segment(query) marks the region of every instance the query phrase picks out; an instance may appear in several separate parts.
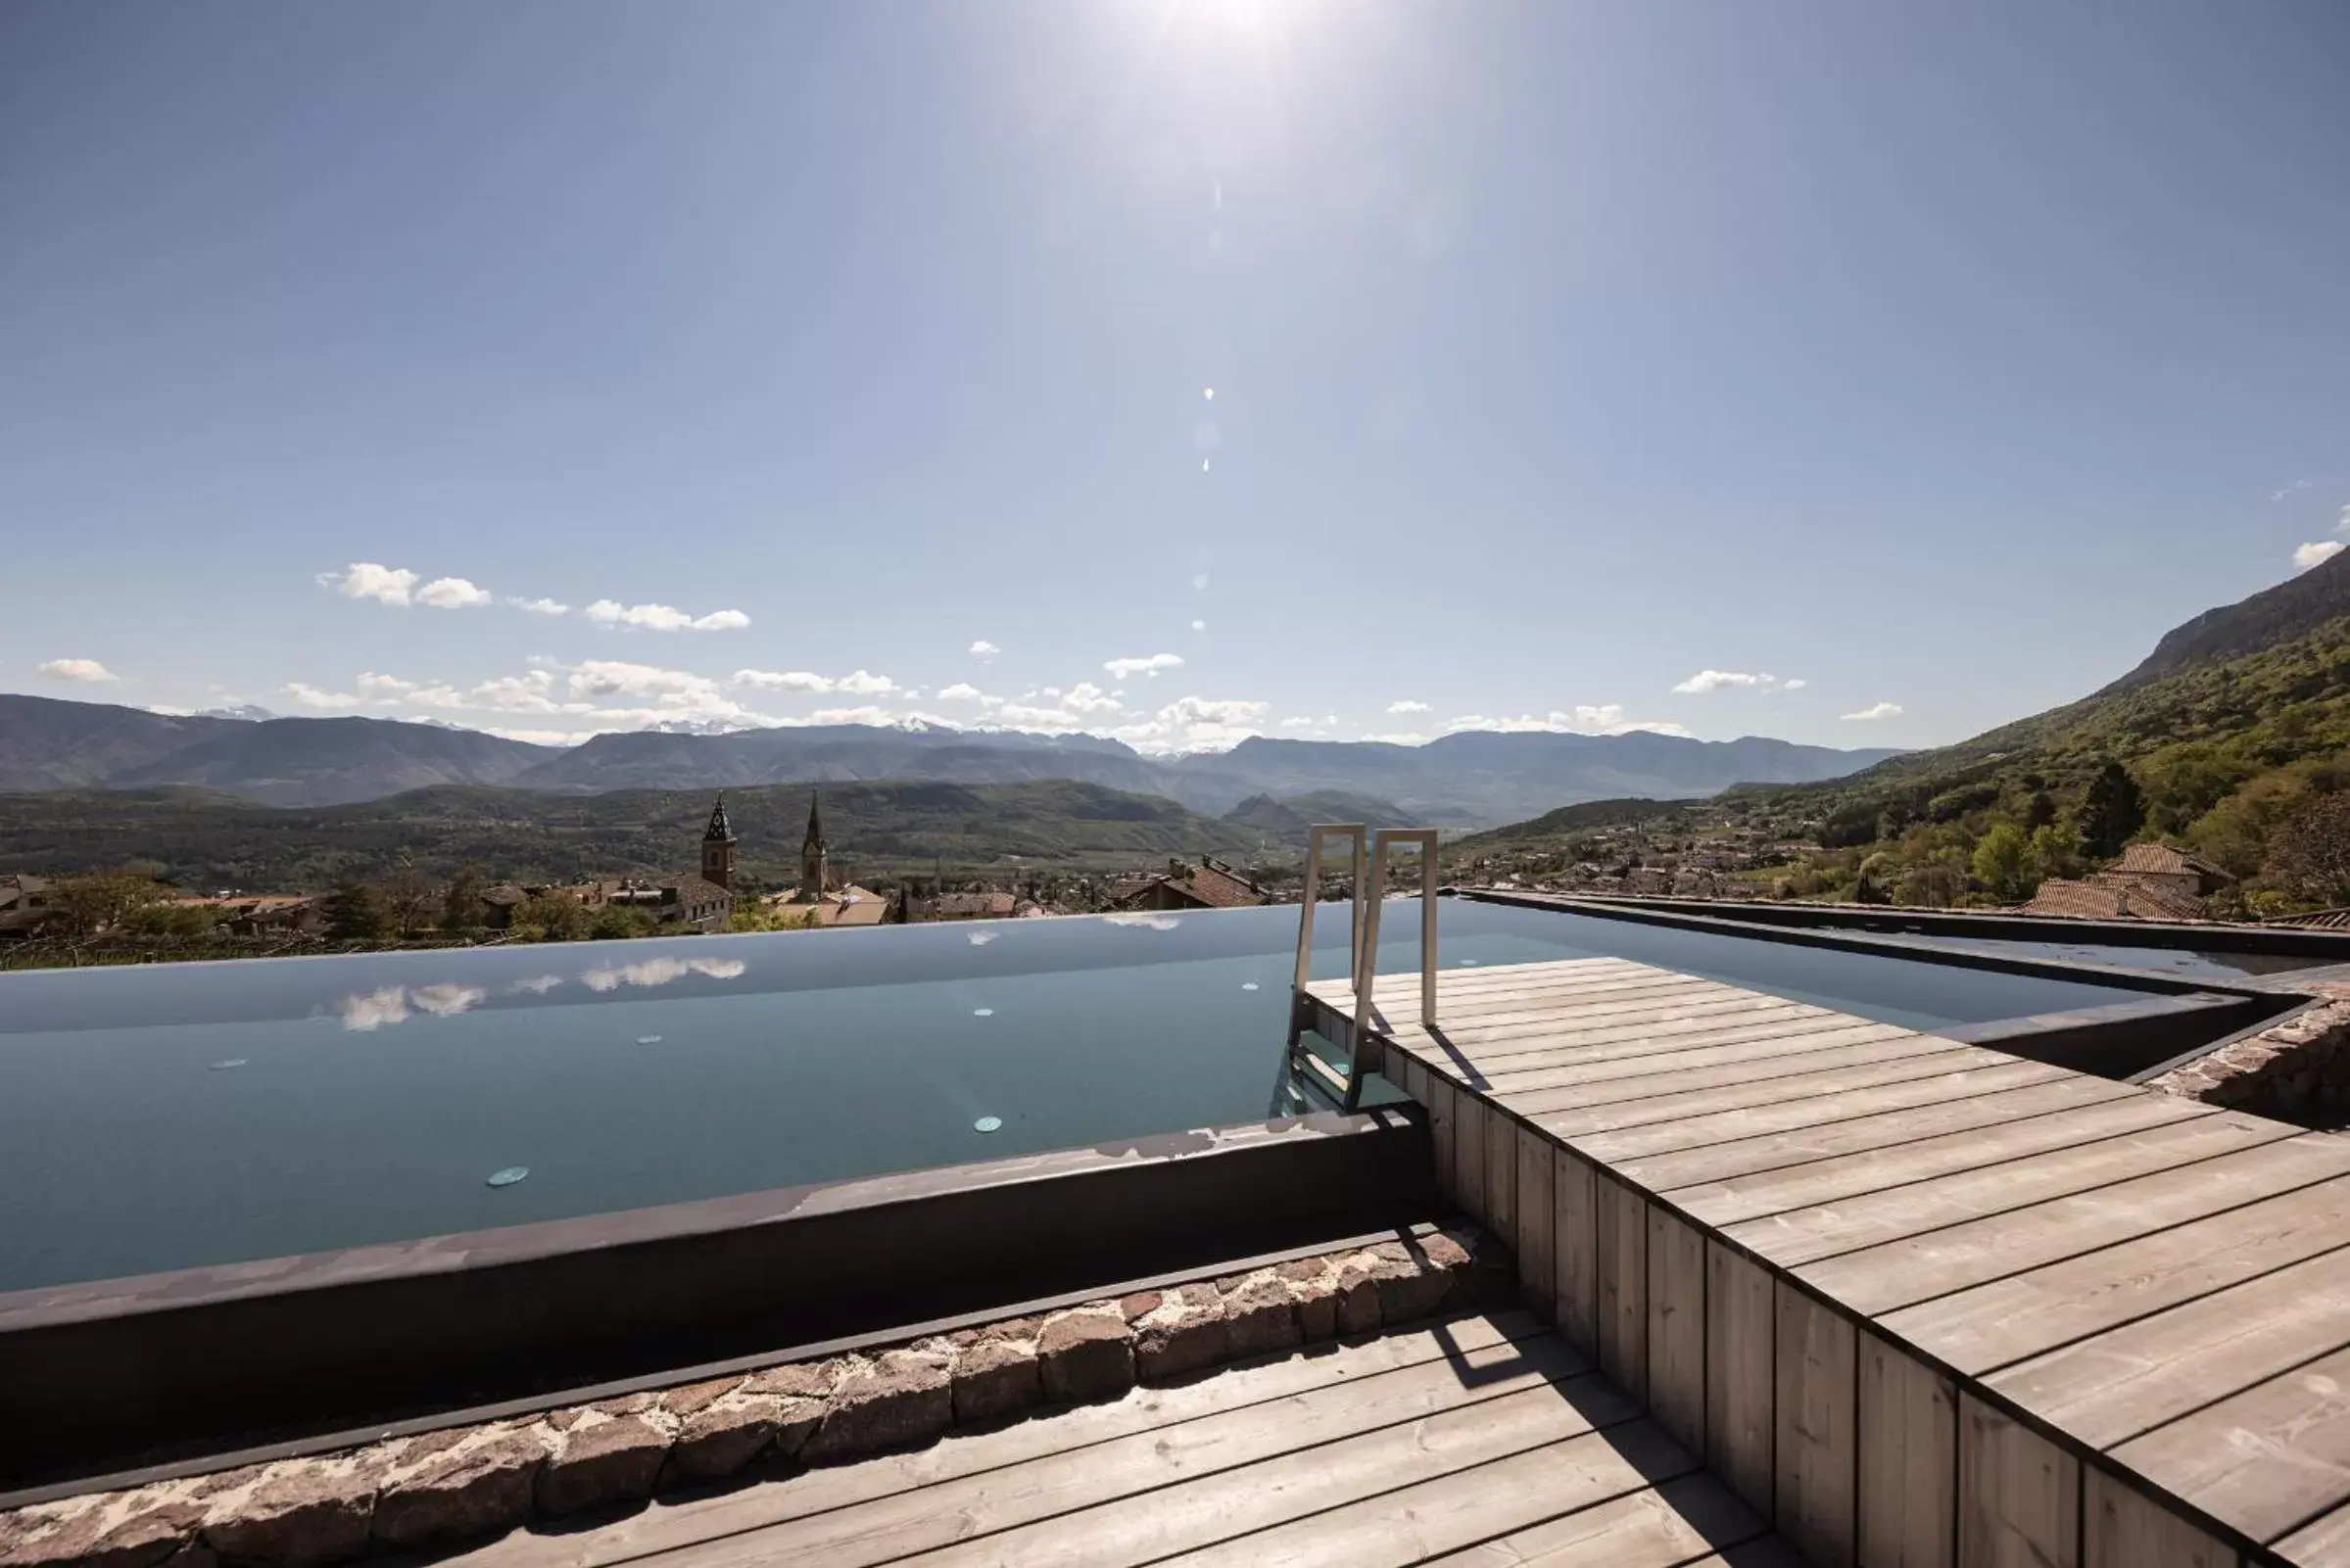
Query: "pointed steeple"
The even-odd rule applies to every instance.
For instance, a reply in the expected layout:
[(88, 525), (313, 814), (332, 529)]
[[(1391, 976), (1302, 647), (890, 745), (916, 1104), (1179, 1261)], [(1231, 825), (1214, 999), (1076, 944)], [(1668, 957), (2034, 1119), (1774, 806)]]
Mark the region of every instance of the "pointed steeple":
[(822, 849), (827, 847), (821, 824), (819, 797), (811, 790), (810, 810), (806, 834), (803, 840), (803, 852), (810, 849)]
[(722, 792), (717, 796), (701, 844), (701, 875), (707, 880), (730, 890), (739, 865), (740, 852), (737, 837), (732, 830)]
[(801, 875), (799, 898), (811, 902), (817, 901), (835, 885), (829, 867), (828, 845), (822, 829), (819, 802), (812, 790), (807, 831), (801, 850)]

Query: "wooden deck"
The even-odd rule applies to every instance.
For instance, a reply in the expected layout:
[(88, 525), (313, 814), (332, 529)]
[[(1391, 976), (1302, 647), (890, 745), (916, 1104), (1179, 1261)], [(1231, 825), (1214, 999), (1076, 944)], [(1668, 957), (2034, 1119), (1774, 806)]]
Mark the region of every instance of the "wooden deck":
[(1468, 1316), (1369, 1340), (1280, 1356), (989, 1431), (958, 1433), (925, 1449), (756, 1482), (717, 1496), (656, 1504), (619, 1521), (562, 1533), (520, 1532), (457, 1559), (468, 1568), (596, 1568), (626, 1563), (678, 1568), (825, 1568), (888, 1563), (1103, 1568), (1131, 1564), (1328, 1564), (1335, 1568), (1542, 1563), (1557, 1568), (1801, 1568), (1802, 1559), (1562, 1337), (1529, 1312)]
[[(1417, 974), (1377, 980), (1369, 1058), (1429, 1110), (1448, 1195), (1516, 1244), (1527, 1297), (1675, 1437), (1818, 1563), (2162, 1568), (2266, 1563), (2350, 1566), (2350, 1141), (1639, 964), (1597, 959), (1444, 972), (1435, 1030), (1419, 1026)], [(1354, 1002), (1345, 980), (1309, 986), (1319, 1029), (1343, 1041)]]

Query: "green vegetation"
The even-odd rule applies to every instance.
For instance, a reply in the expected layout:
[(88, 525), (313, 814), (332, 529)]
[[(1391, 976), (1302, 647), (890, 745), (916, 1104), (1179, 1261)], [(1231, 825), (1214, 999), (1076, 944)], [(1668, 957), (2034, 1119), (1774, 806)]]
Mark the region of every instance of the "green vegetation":
[[(393, 930), (421, 930), (448, 918), (444, 883), (468, 872), (489, 881), (547, 883), (614, 877), (674, 875), (694, 868), (710, 804), (709, 790), (630, 790), (586, 797), (477, 786), (439, 786), (366, 803), (318, 808), (271, 808), (194, 789), (0, 794), (0, 871), (67, 875), (112, 866), (135, 856), (181, 887), (298, 891), (329, 888), (351, 879), (380, 885)], [(1269, 840), (1255, 830), (1203, 817), (1168, 800), (1065, 781), (978, 785), (933, 783), (842, 784), (822, 786), (824, 814), (837, 868), (868, 882), (930, 871), (937, 860), (958, 868), (1000, 867), (1013, 862), (1071, 871), (1118, 869), (1205, 853), (1243, 858), (1263, 852)], [(794, 882), (811, 787), (802, 784), (728, 790), (728, 806), (745, 855), (739, 890), (774, 889)]]
[(2337, 619), (2288, 641), (2118, 688), (1953, 746), (1893, 759), (1850, 779), (1813, 785), (1739, 789), (1700, 808), (1706, 820), (1817, 842), (1824, 850), (1774, 881), (1779, 896), (1864, 898), (1873, 890), (1904, 903), (1975, 904), (2018, 902), (2047, 877), (2079, 875), (2138, 837), (2171, 841), (2241, 879), (2227, 908), (2270, 912), (2350, 900), (2350, 876), (2335, 878), (2320, 845), (2350, 823), (2333, 796), (2350, 784), (2350, 619)]

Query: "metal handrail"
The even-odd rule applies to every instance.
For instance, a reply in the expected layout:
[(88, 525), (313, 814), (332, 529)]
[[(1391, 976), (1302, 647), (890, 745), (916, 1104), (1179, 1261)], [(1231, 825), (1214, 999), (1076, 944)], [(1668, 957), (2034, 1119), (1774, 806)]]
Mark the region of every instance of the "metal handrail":
[[(1301, 1001), (1311, 974), (1314, 923), (1321, 878), (1323, 837), (1344, 836), (1352, 841), (1353, 899), (1350, 914), (1349, 980), (1353, 983), (1362, 964), (1367, 858), (1367, 828), (1362, 824), (1318, 824), (1310, 827), (1294, 980), (1293, 996)], [(1303, 1035), (1302, 1007), (1293, 1003), (1289, 1044), (1293, 1049)]]
[(1432, 1030), (1437, 1022), (1438, 933), (1437, 929), (1438, 833), (1434, 829), (1412, 830), (1381, 830), (1374, 835), (1365, 917), (1354, 975), (1356, 1002), (1354, 1024), (1350, 1036), (1349, 1079), (1343, 1108), (1350, 1113), (1358, 1109), (1363, 1079), (1363, 1041), (1369, 1026), (1377, 966), (1378, 929), (1384, 897), (1389, 849), (1399, 843), (1416, 844), (1420, 847), (1422, 874), (1420, 954), (1421, 961), (1420, 1022)]

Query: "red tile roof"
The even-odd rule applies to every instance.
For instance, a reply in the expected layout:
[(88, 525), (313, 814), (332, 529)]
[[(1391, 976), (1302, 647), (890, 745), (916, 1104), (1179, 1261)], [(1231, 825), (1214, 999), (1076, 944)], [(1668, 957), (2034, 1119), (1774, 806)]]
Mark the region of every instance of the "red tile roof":
[(2137, 841), (2125, 846), (2122, 857), (2112, 870), (2121, 874), (2218, 877), (2225, 876), (2217, 868), (2168, 845)]

